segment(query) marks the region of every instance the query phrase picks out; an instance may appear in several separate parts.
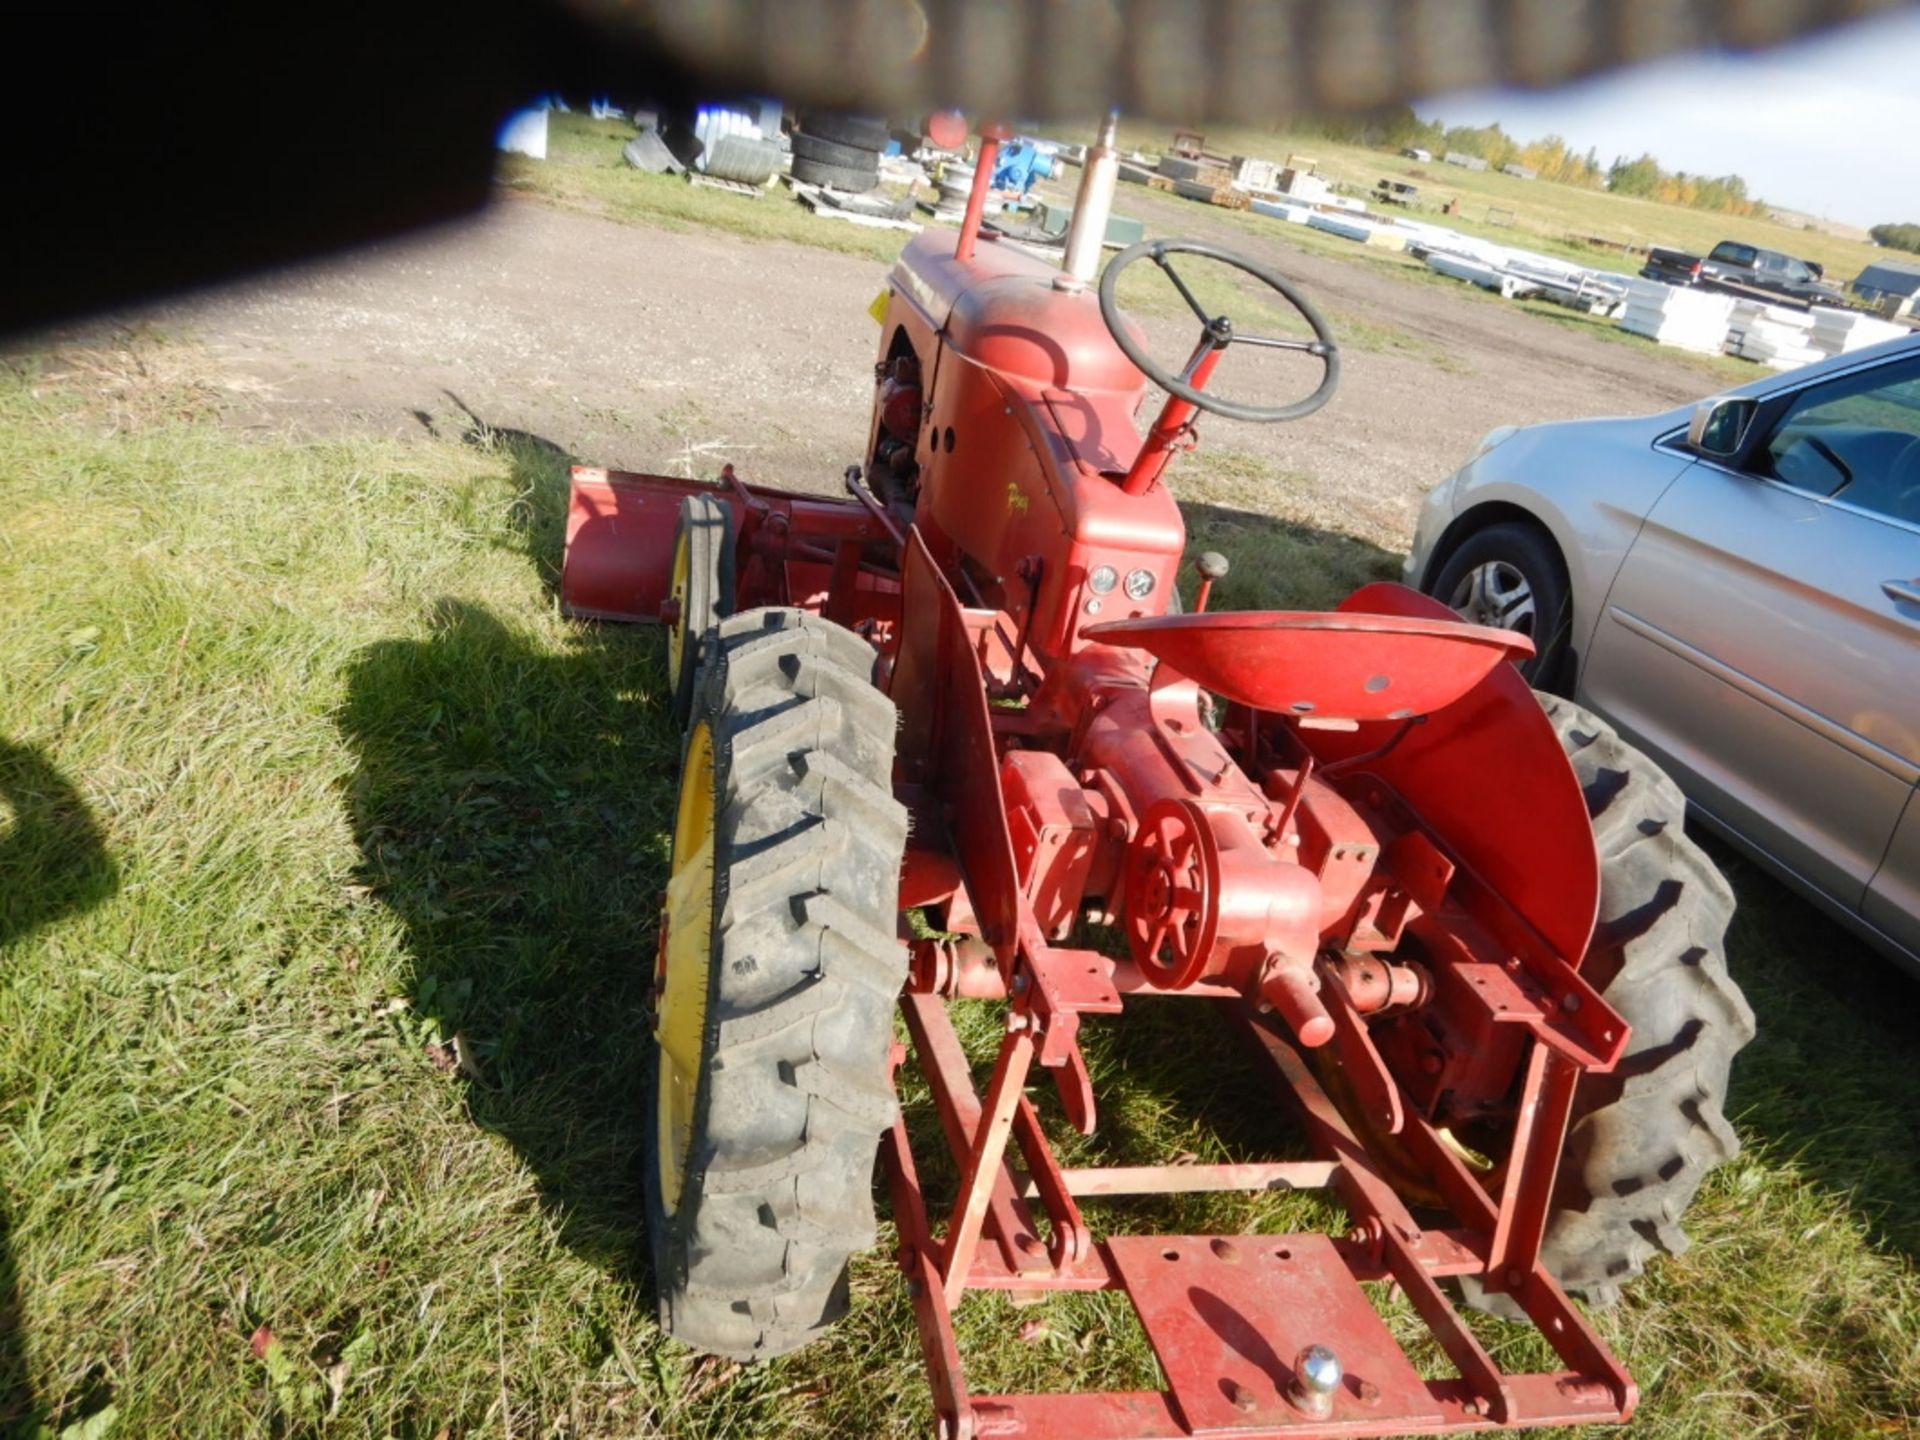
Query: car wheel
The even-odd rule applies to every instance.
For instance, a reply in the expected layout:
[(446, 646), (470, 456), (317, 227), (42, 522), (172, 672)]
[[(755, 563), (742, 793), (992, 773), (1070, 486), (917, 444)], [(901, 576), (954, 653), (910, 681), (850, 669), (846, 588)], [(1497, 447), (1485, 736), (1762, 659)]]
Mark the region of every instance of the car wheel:
[(1559, 691), (1573, 616), (1563, 564), (1551, 540), (1540, 530), (1527, 524), (1507, 523), (1489, 527), (1469, 537), (1448, 559), (1428, 591), (1468, 622), (1521, 633), (1533, 641), (1536, 654), (1519, 666), (1523, 676), (1537, 689)]

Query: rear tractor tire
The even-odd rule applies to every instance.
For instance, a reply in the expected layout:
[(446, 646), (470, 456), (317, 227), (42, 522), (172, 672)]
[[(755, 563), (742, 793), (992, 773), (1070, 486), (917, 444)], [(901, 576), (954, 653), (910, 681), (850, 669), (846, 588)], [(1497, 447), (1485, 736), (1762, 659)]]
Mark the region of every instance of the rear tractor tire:
[[(1612, 1073), (1587, 1075), (1577, 1093), (1540, 1259), (1565, 1289), (1602, 1308), (1658, 1254), (1678, 1255), (1688, 1247), (1679, 1221), (1710, 1170), (1738, 1155), (1739, 1142), (1723, 1112), (1732, 1060), (1756, 1033), (1753, 1013), (1727, 970), (1723, 939), (1735, 905), (1730, 888), (1710, 859), (1684, 832), (1685, 798), (1669, 776), (1591, 713), (1556, 696), (1539, 695), (1585, 791), (1601, 865), (1600, 917), (1581, 972), (1632, 1027), (1628, 1049)], [(1463, 1286), (1472, 1302), (1497, 1313), (1518, 1316), (1512, 1300)]]
[(735, 567), (732, 511), (724, 502), (710, 495), (694, 495), (682, 500), (676, 525), (669, 595), (679, 608), (667, 636), (667, 666), (672, 689), (671, 712), (683, 732), (689, 723), (714, 626), (732, 613), (735, 599)]
[(897, 935), (898, 883), (908, 821), (891, 788), (896, 710), (871, 683), (872, 648), (842, 627), (793, 609), (761, 609), (724, 619), (715, 630), (686, 748), (656, 977), (655, 1090), (645, 1171), (647, 1213), (662, 1326), (678, 1340), (698, 1350), (746, 1361), (791, 1352), (819, 1336), (846, 1310), (848, 1261), (876, 1238), (871, 1188), (877, 1141), (897, 1115), (889, 1072), (893, 1013), (908, 961)]

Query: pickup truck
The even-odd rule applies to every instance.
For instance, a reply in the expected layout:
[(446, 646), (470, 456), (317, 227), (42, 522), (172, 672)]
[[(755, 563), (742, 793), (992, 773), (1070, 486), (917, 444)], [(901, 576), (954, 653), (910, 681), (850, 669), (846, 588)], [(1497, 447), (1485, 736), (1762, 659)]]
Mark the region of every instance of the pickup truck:
[(1704, 258), (1659, 246), (1651, 250), (1640, 276), (1679, 286), (1692, 286), (1751, 296), (1758, 292), (1810, 303), (1839, 303), (1843, 297), (1838, 287), (1824, 280), (1822, 266), (1782, 253), (1727, 239), (1719, 243)]

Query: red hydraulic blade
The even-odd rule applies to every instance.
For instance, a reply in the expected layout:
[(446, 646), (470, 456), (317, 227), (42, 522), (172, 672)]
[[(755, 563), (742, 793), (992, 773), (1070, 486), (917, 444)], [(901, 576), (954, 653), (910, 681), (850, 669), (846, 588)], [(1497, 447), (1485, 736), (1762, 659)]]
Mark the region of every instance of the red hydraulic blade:
[(561, 592), (568, 613), (583, 618), (655, 623), (670, 586), (674, 538), (681, 500), (692, 494), (707, 493), (733, 499), (728, 490), (703, 482), (651, 475), (611, 474), (603, 469), (576, 465), (572, 470)]

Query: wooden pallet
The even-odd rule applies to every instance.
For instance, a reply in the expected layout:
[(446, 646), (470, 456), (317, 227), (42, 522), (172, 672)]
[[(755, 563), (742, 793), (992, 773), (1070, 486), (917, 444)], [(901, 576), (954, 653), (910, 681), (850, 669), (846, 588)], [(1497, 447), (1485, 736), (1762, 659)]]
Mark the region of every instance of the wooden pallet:
[(1169, 188), (1184, 198), (1235, 210), (1246, 210), (1250, 204), (1250, 198), (1246, 193), (1228, 185), (1211, 185), (1196, 181), (1175, 181)]
[(763, 188), (704, 174), (690, 170), (686, 174), (691, 185), (699, 187), (716, 189), (754, 199), (762, 198), (764, 194)]

